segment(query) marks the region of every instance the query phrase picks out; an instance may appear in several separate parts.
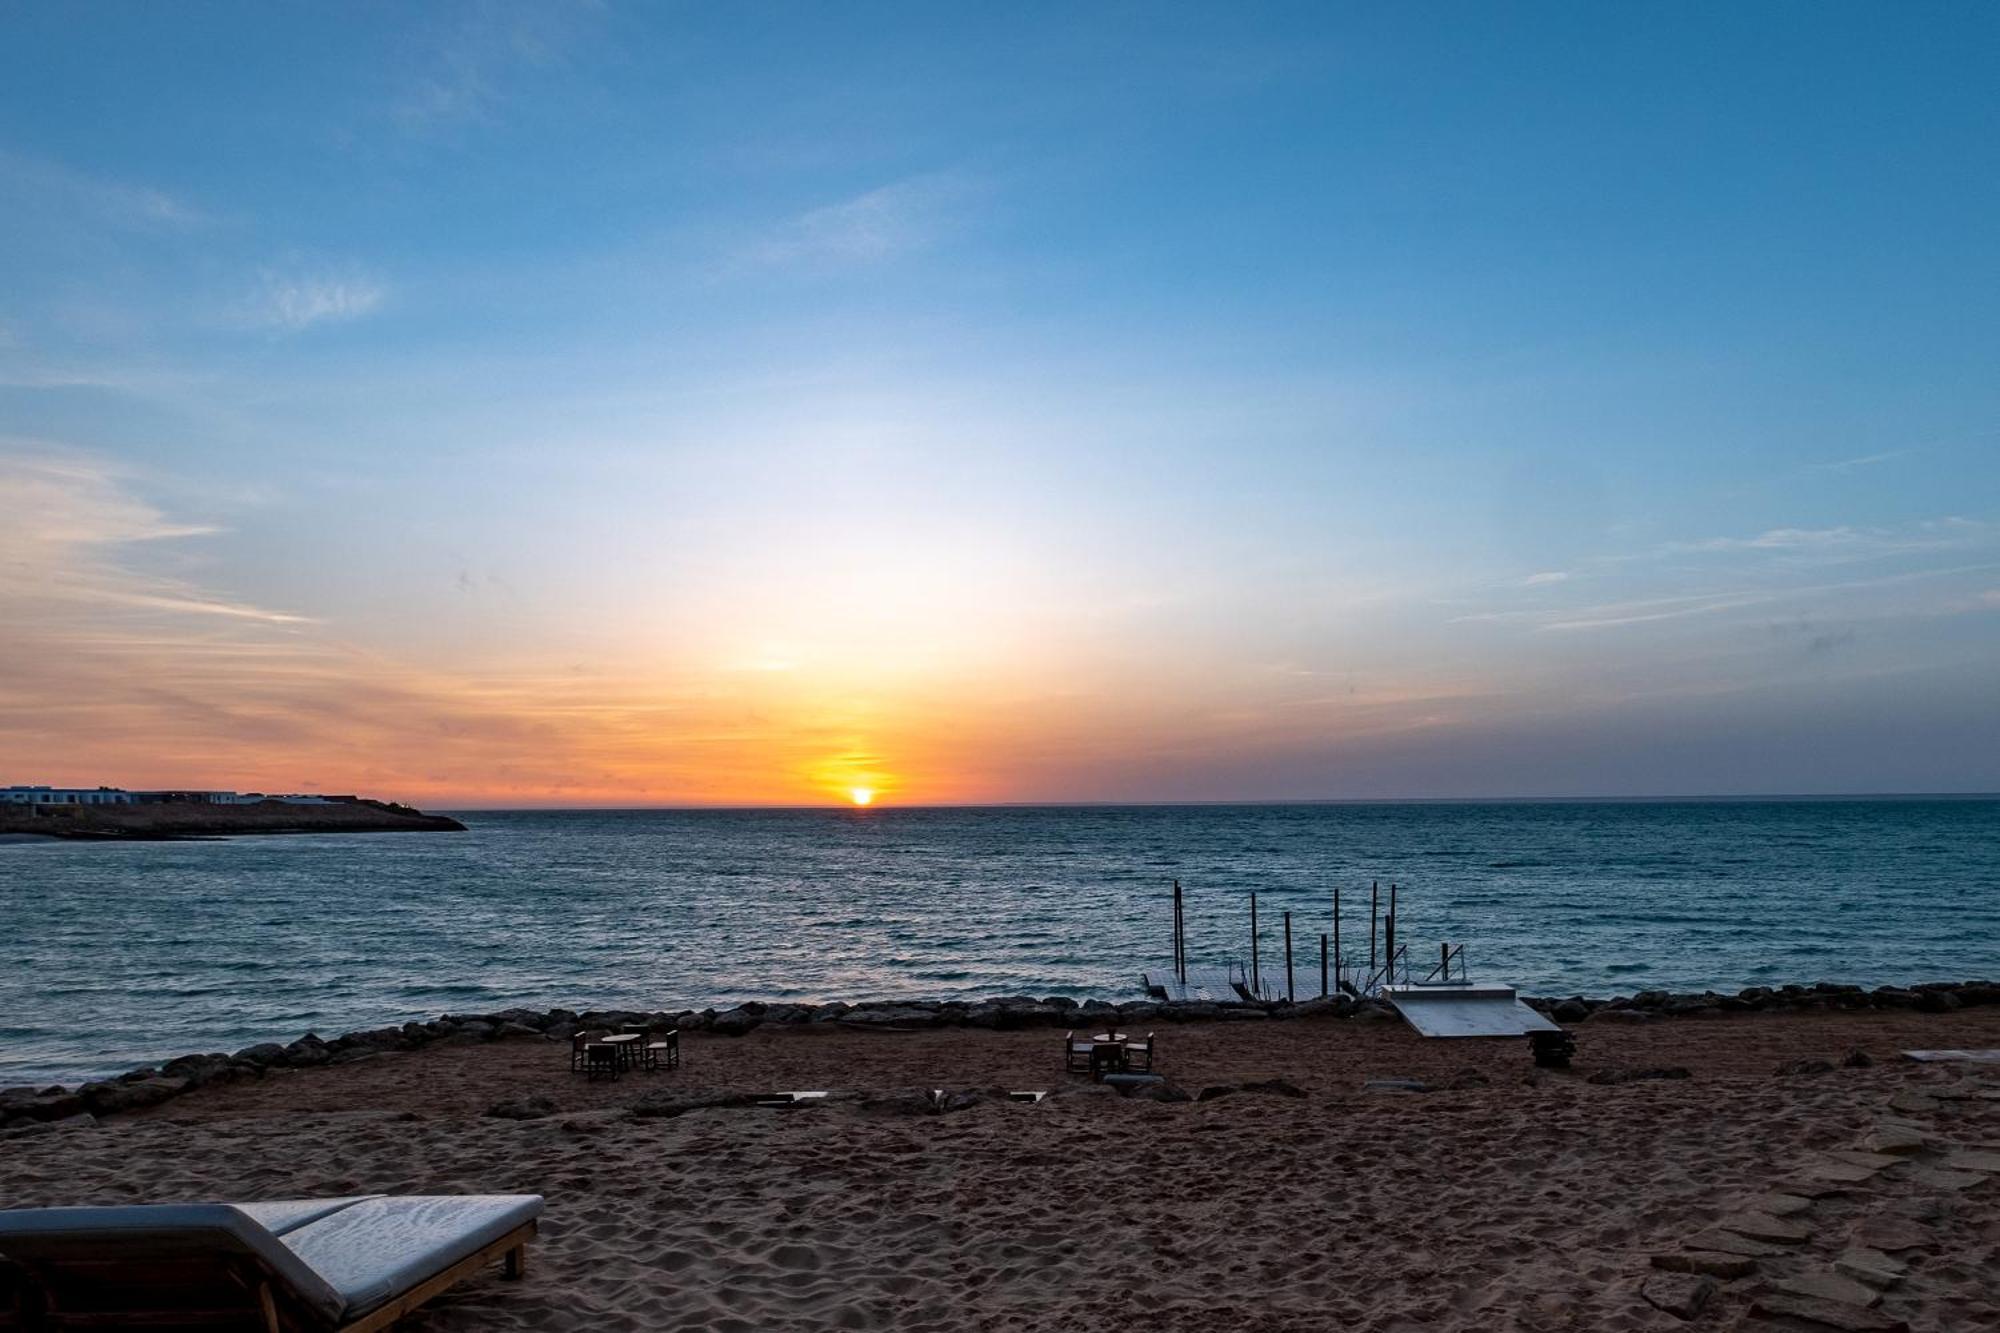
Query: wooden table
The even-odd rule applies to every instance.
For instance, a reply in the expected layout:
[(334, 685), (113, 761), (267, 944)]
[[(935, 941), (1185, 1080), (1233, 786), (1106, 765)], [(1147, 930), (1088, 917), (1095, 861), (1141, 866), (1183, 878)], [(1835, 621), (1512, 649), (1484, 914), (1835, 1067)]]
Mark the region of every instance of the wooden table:
[(1117, 1032), (1093, 1034), (1089, 1063), (1092, 1080), (1101, 1079), (1104, 1074), (1110, 1072), (1124, 1072), (1126, 1068), (1126, 1052), (1124, 1044), (1128, 1034)]
[(634, 1033), (627, 1033), (602, 1037), (592, 1044), (612, 1047), (616, 1051), (620, 1065), (624, 1068), (633, 1068), (636, 1045), (644, 1040), (644, 1034)]

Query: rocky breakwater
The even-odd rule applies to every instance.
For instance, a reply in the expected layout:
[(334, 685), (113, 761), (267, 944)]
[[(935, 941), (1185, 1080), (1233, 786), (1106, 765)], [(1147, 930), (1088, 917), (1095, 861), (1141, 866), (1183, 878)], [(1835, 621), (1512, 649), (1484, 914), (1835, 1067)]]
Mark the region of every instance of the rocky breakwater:
[[(763, 1026), (827, 1024), (889, 1032), (945, 1028), (991, 1029), (1056, 1028), (1092, 1029), (1101, 1024), (1280, 1021), (1386, 1021), (1396, 1017), (1383, 1003), (1339, 997), (1273, 1004), (1078, 1001), (1067, 997), (1005, 996), (976, 1001), (889, 1001), (807, 1004), (746, 1002), (729, 1008), (673, 1011), (526, 1009), (459, 1015), (353, 1032), (326, 1040), (311, 1032), (289, 1044), (261, 1043), (235, 1052), (188, 1055), (77, 1087), (0, 1089), (0, 1133), (30, 1133), (58, 1123), (149, 1108), (208, 1084), (266, 1077), (274, 1071), (349, 1063), (437, 1046), (514, 1040), (565, 1041), (577, 1030), (677, 1030), (736, 1038)], [(1648, 992), (1602, 999), (1537, 997), (1526, 1002), (1561, 1024), (1727, 1018), (1760, 1012), (1897, 1009), (1940, 1014), (1971, 1006), (2000, 1005), (2000, 981), (1969, 981), (1870, 989), (1831, 983), (1748, 989), (1731, 994)]]

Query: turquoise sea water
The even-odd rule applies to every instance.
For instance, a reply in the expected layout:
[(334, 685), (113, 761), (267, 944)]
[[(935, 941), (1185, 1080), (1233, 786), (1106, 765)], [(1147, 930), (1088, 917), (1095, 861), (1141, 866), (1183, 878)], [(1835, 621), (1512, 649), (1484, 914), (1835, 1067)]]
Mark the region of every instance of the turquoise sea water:
[(1282, 912), (1292, 911), (1301, 989), (1317, 990), (1317, 952), (1337, 884), (1364, 945), (1369, 882), (1403, 885), (1401, 934), (1417, 953), (1464, 941), (1474, 975), (1552, 994), (1704, 989), (1826, 979), (1870, 984), (2000, 976), (2000, 800), (1790, 802), (1426, 804), (834, 811), (470, 813), (466, 835), (337, 835), (122, 845), (0, 845), (0, 1085), (72, 1081), (179, 1054), (509, 1005), (672, 1009), (755, 999), (951, 998), (1007, 994), (1137, 997), (1137, 970), (1169, 954), (1169, 880), (1185, 886), (1192, 963), (1239, 960), (1248, 955), (1248, 894), (1258, 892), (1267, 971), (1280, 955)]

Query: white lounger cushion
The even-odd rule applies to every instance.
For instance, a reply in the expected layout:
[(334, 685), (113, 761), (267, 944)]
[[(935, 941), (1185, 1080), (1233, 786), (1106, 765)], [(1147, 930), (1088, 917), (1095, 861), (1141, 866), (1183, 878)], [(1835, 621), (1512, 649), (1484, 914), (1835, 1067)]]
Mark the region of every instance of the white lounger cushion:
[(382, 1196), (367, 1195), (336, 1198), (287, 1200), (231, 1204), (273, 1234), (281, 1237), (292, 1231), (357, 1203)]
[(190, 1204), (0, 1210), (0, 1254), (41, 1261), (100, 1260), (119, 1253), (148, 1258), (169, 1258), (225, 1251), (252, 1255), (301, 1302), (331, 1325), (347, 1322), (404, 1293), (536, 1217), (544, 1210), (541, 1195), (394, 1197), (374, 1195), (320, 1200), (290, 1200), (242, 1204)]
[(0, 1254), (31, 1261), (60, 1264), (65, 1260), (100, 1260), (120, 1253), (147, 1259), (170, 1259), (225, 1252), (251, 1255), (301, 1302), (331, 1324), (340, 1320), (345, 1304), (343, 1297), (279, 1239), (238, 1207), (227, 1204), (176, 1204), (99, 1207), (36, 1208), (0, 1211)]
[(403, 1293), (540, 1215), (544, 1200), (538, 1195), (368, 1197), (285, 1234), (282, 1242), (339, 1294), (345, 1304), (344, 1317), (352, 1319)]

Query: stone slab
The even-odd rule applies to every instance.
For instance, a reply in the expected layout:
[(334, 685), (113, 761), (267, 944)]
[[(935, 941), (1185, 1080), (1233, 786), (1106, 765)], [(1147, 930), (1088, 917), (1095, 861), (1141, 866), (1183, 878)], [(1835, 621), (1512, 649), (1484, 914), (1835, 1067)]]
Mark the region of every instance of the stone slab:
[(1837, 1271), (1821, 1269), (1803, 1273), (1779, 1280), (1775, 1285), (1778, 1290), (1801, 1296), (1867, 1308), (1878, 1304), (1882, 1296), (1876, 1288)]
[(1750, 1276), (1757, 1271), (1757, 1260), (1753, 1257), (1696, 1249), (1678, 1252), (1652, 1255), (1650, 1261), (1653, 1267), (1669, 1271), (1694, 1273), (1729, 1280)]
[(2000, 1173), (2000, 1153), (1971, 1151), (1947, 1153), (1942, 1164), (1948, 1170), (1990, 1173)]
[(1891, 1216), (1877, 1216), (1865, 1219), (1855, 1230), (1853, 1238), (1856, 1244), (1887, 1253), (1895, 1253), (1908, 1250), (1933, 1248), (1936, 1244), (1935, 1236), (1926, 1228), (1907, 1219)]
[(1835, 1329), (1843, 1333), (1907, 1333), (1908, 1324), (1875, 1310), (1778, 1291), (1772, 1291), (1756, 1297), (1751, 1306), (1752, 1313), (1799, 1320), (1818, 1327)]
[(1883, 1290), (1891, 1289), (1902, 1281), (1907, 1271), (1907, 1265), (1901, 1260), (1882, 1252), (1857, 1246), (1846, 1251), (1834, 1259), (1835, 1268), (1850, 1277)]
[(1921, 1152), (1927, 1147), (1929, 1141), (1924, 1133), (1904, 1127), (1883, 1124), (1877, 1126), (1862, 1137), (1856, 1146), (1862, 1151), (1871, 1154), (1905, 1155)]
[(1748, 1201), (1747, 1206), (1751, 1211), (1760, 1212), (1775, 1218), (1790, 1218), (1804, 1213), (1812, 1207), (1810, 1199), (1787, 1193), (1768, 1193)]
[(1794, 1244), (1802, 1243), (1811, 1237), (1811, 1228), (1797, 1221), (1771, 1216), (1765, 1213), (1745, 1212), (1731, 1215), (1722, 1219), (1716, 1224), (1718, 1228), (1757, 1240), (1777, 1243)]
[(1689, 1273), (1661, 1272), (1648, 1277), (1641, 1283), (1640, 1294), (1647, 1303), (1681, 1320), (1692, 1320), (1702, 1312), (1717, 1289), (1715, 1281), (1707, 1276)]
[(1962, 1191), (1986, 1184), (1994, 1177), (1983, 1173), (1956, 1171), (1931, 1167), (1919, 1167), (1912, 1177), (1914, 1182), (1924, 1187), (1952, 1191)]
[(1786, 1247), (1773, 1245), (1719, 1229), (1712, 1229), (1690, 1236), (1685, 1243), (1688, 1249), (1722, 1253), (1751, 1258), (1763, 1258), (1789, 1255), (1794, 1252)]

